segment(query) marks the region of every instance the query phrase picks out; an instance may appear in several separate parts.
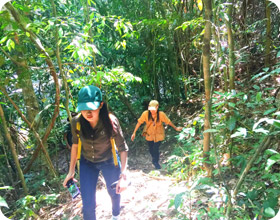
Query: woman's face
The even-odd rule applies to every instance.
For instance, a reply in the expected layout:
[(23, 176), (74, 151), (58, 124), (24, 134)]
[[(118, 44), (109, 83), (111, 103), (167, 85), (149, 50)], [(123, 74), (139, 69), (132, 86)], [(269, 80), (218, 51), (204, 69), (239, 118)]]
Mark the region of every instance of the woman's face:
[(93, 123), (97, 122), (99, 118), (99, 114), (101, 107), (102, 109), (103, 103), (101, 103), (98, 109), (94, 110), (82, 110), (81, 113), (84, 118), (90, 123), (92, 122)]
[(154, 115), (156, 114), (158, 110), (158, 106), (157, 105), (155, 110), (150, 110), (151, 114)]

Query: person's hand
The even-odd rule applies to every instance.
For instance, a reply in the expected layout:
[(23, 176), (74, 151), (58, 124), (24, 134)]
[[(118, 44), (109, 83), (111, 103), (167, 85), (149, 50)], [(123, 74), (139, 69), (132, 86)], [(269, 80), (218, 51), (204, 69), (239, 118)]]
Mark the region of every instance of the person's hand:
[(176, 127), (176, 131), (181, 131), (183, 128), (184, 127)]
[(120, 176), (120, 178), (117, 184), (116, 189), (116, 193), (119, 194), (125, 190), (126, 190), (126, 189), (128, 186), (128, 181), (125, 173), (122, 173)]
[(131, 140), (134, 141), (135, 137), (135, 133), (133, 133), (131, 137)]
[(72, 173), (68, 173), (65, 179), (64, 180), (63, 185), (66, 189), (67, 185), (66, 185), (69, 180), (72, 179), (73, 179), (74, 182), (77, 182), (76, 178), (75, 180), (74, 177), (75, 173), (74, 172)]

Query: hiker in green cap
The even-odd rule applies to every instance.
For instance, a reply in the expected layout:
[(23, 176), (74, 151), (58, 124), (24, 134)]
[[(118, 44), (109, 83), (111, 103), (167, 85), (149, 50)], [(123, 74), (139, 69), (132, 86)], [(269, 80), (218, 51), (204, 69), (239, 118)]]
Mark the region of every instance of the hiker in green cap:
[(152, 157), (152, 162), (155, 168), (157, 169), (161, 169), (161, 167), (159, 163), (159, 147), (161, 143), (165, 138), (165, 131), (162, 123), (164, 122), (166, 125), (170, 125), (172, 127), (177, 131), (181, 131), (183, 127), (176, 127), (166, 115), (163, 111), (158, 111), (159, 105), (158, 101), (157, 100), (153, 100), (149, 102), (148, 110), (144, 111), (141, 116), (138, 120), (138, 122), (131, 137), (131, 140), (134, 141), (136, 133), (139, 127), (145, 122), (146, 124), (141, 135), (144, 136), (148, 143), (149, 149), (149, 151)]
[[(126, 182), (127, 156), (128, 147), (125, 141), (118, 119), (113, 114), (109, 114), (106, 103), (102, 99), (102, 94), (99, 88), (91, 85), (83, 88), (79, 91), (78, 98), (77, 112), (82, 112), (71, 120), (71, 127), (73, 138), (73, 143), (71, 151), (71, 158), (69, 171), (63, 183), (64, 187), (66, 187), (68, 181), (74, 178), (77, 159), (80, 159), (80, 183), (83, 206), (83, 216), (84, 220), (96, 220), (96, 215), (95, 211), (96, 205), (96, 187), (100, 170), (106, 182), (107, 189), (112, 201), (112, 219), (116, 220), (120, 219), (120, 194), (127, 186)], [(115, 190), (111, 185), (118, 180), (116, 188)]]

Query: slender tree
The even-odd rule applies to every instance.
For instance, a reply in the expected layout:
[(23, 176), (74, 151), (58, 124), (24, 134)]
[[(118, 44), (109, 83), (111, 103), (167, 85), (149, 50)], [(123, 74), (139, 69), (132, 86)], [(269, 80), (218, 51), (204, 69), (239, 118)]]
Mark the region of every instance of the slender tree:
[(56, 7), (54, 1), (55, 0), (51, 0), (52, 8), (54, 17), (55, 17), (55, 38), (56, 48), (55, 52), (59, 69), (60, 74), (62, 77), (63, 81), (63, 85), (65, 92), (65, 100), (64, 105), (69, 119), (71, 120), (72, 118), (69, 108), (69, 88), (67, 83), (67, 79), (63, 68), (60, 53), (60, 49), (58, 24), (57, 14)]
[[(51, 120), (48, 127), (42, 140), (44, 144), (45, 143), (54, 125), (57, 116), (58, 116), (59, 112), (60, 90), (56, 73), (54, 65), (48, 53), (44, 47), (43, 46), (39, 38), (34, 33), (34, 32), (27, 28), (27, 26), (24, 21), (23, 21), (21, 16), (11, 3), (7, 2), (5, 6), (9, 11), (22, 30), (29, 33), (29, 37), (32, 42), (33, 42), (35, 46), (44, 56), (46, 62), (49, 67), (50, 71), (51, 74), (54, 80), (56, 87), (55, 104), (55, 108), (52, 119)], [(35, 159), (36, 159), (43, 144), (40, 144), (37, 148), (32, 156), (32, 158), (29, 162), (29, 164), (25, 170), (25, 171), (28, 170)], [(49, 158), (48, 152), (43, 148), (47, 161), (52, 172), (55, 176), (57, 175), (54, 169), (51, 161)], [(31, 123), (30, 127), (34, 127)]]
[[(205, 11), (205, 29), (203, 41), (203, 71), (204, 75), (205, 97), (205, 111), (204, 130), (206, 130), (210, 129), (211, 113), (211, 87), (210, 66), (210, 49), (211, 29), (212, 7), (212, 1), (210, 0), (204, 0), (203, 3), (204, 3)], [(206, 169), (208, 176), (212, 176), (212, 171), (209, 162), (210, 140), (210, 134), (211, 133), (207, 132), (203, 134), (204, 139), (203, 140), (203, 148), (204, 166)]]
[(235, 90), (235, 66), (234, 47), (234, 40), (232, 30), (232, 18), (233, 4), (233, 0), (229, 0), (228, 8), (227, 13), (227, 17), (225, 20), (225, 21), (227, 28), (228, 40), (229, 58), (229, 69), (228, 67), (229, 73), (229, 81), (230, 91)]
[(24, 191), (25, 195), (29, 194), (28, 193), (28, 189), (26, 185), (24, 176), (19, 162), (18, 157), (15, 146), (13, 142), (9, 131), (8, 128), (6, 120), (3, 109), (1, 103), (0, 106), (0, 116), (5, 135), (7, 141), (12, 153), (13, 158), (15, 163), (19, 178), (21, 181)]
[(269, 67), (270, 65), (270, 61), (271, 43), (271, 11), (269, 4), (270, 6), (270, 2), (269, 0), (265, 0), (265, 4), (266, 10), (265, 9), (266, 15), (266, 32), (265, 49), (265, 67)]

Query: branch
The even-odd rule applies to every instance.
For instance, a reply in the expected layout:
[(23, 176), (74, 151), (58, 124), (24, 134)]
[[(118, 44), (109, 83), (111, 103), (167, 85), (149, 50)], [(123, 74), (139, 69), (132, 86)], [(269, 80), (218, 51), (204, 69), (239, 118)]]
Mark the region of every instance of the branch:
[(18, 66), (21, 66), (25, 68), (30, 68), (28, 66), (24, 64), (17, 61), (13, 58), (5, 51), (1, 48), (3, 47), (0, 47), (0, 49), (4, 54), (6, 56), (14, 63)]
[(14, 144), (12, 140), (10, 132), (8, 130), (7, 123), (5, 117), (4, 112), (0, 103), (0, 118), (1, 118), (4, 131), (8, 144), (11, 150), (14, 161), (15, 164), (17, 169), (19, 178), (20, 178), (25, 195), (28, 195), (28, 189), (26, 185), (25, 179), (20, 165), (17, 152)]
[[(50, 158), (48, 154), (40, 137), (38, 133), (37, 133), (32, 125), (22, 113), (21, 111), (11, 98), (9, 96), (7, 92), (4, 87), (0, 86), (0, 89), (5, 96), (11, 103), (18, 113), (22, 119), (28, 126), (34, 134), (35, 136), (35, 137), (39, 143), (39, 145), (43, 150), (44, 155), (45, 153), (46, 158), (52, 172), (53, 172), (54, 176), (57, 176), (55, 170), (53, 166)], [(23, 172), (25, 173), (24, 170)]]
[[(267, 135), (269, 136), (266, 136), (256, 151), (247, 164), (247, 165), (240, 177), (234, 188), (233, 195), (234, 198), (236, 198), (236, 196), (246, 176), (251, 168), (252, 165), (256, 159), (258, 155), (266, 149), (269, 145), (271, 141), (272, 137), (272, 136)], [(269, 131), (270, 134), (274, 129), (275, 128), (274, 125), (272, 125)]]
[[(59, 113), (60, 93), (59, 85), (58, 80), (56, 73), (55, 68), (51, 59), (49, 55), (46, 51), (38, 37), (30, 30), (28, 29), (27, 28), (23, 21), (21, 20), (20, 15), (12, 5), (12, 4), (8, 2), (8, 3), (5, 4), (5, 6), (10, 12), (14, 18), (17, 23), (18, 21), (18, 23), (22, 30), (27, 32), (31, 35), (29, 37), (39, 51), (44, 55), (46, 63), (49, 66), (50, 72), (54, 80), (56, 88), (55, 103), (55, 109), (51, 120), (48, 127), (47, 128), (44, 136), (42, 140), (44, 144), (45, 143), (51, 131), (54, 126), (56, 118), (57, 117)], [(43, 145), (40, 144), (37, 148), (32, 156), (32, 158), (29, 162), (28, 168), (32, 166), (31, 165), (36, 158), (39, 153), (40, 150)], [(27, 170), (26, 168), (25, 171)]]

